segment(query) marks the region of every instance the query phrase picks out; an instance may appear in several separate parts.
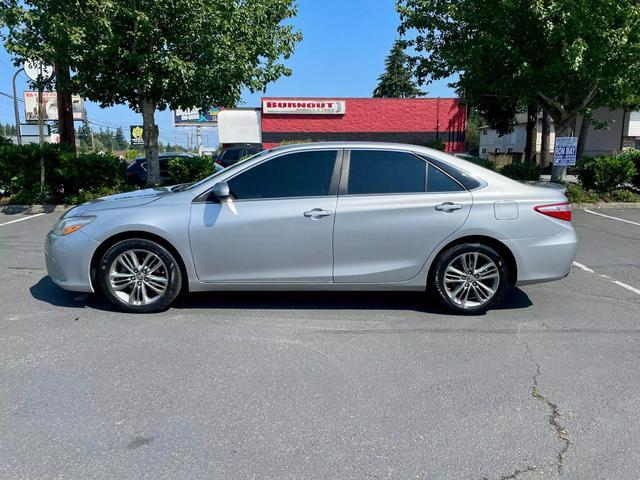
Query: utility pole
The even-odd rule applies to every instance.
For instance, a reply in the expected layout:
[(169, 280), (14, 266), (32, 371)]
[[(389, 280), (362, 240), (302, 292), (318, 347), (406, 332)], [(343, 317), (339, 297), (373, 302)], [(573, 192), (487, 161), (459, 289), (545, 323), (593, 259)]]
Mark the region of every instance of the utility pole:
[(202, 154), (202, 130), (200, 125), (198, 125), (197, 128), (197, 147), (198, 155), (201, 156)]

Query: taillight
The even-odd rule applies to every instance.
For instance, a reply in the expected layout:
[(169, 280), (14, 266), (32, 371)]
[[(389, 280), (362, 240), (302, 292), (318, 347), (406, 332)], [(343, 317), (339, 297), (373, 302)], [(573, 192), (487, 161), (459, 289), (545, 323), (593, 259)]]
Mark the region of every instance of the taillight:
[(554, 204), (542, 205), (534, 207), (534, 210), (542, 214), (561, 220), (570, 222), (572, 217), (572, 213), (571, 204), (567, 202)]

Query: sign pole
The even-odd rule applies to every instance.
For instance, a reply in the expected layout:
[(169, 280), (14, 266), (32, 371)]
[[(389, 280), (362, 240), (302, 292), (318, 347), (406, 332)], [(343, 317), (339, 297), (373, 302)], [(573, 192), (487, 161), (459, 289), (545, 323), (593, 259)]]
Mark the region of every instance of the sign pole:
[(197, 147), (198, 155), (201, 156), (202, 154), (202, 129), (200, 125), (199, 125), (195, 128), (197, 128)]
[(44, 136), (43, 93), (43, 87), (39, 85), (38, 96), (38, 125), (39, 135), (40, 157), (41, 168), (40, 177), (40, 184), (41, 195), (44, 191), (45, 173), (44, 156)]
[(14, 110), (16, 126), (16, 130), (17, 144), (22, 146), (22, 138), (20, 130), (20, 117), (19, 112), (17, 95), (16, 88), (16, 78), (18, 74), (24, 70), (24, 68), (20, 68), (14, 73), (13, 78), (13, 94)]

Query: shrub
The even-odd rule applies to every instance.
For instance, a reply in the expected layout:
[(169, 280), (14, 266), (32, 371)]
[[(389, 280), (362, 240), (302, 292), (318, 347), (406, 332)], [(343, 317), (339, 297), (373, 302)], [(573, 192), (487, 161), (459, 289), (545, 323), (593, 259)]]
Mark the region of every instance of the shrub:
[(19, 146), (15, 145), (0, 147), (0, 187), (11, 203), (67, 203), (71, 197), (77, 196), (81, 192), (95, 191), (104, 188), (118, 189), (122, 187), (125, 173), (125, 162), (112, 156), (95, 153), (82, 153), (78, 155), (57, 145), (45, 144), (42, 152), (45, 166), (45, 183), (42, 194), (40, 189), (41, 152), (38, 145), (29, 145)]
[(534, 163), (522, 162), (520, 163), (513, 163), (502, 167), (498, 172), (514, 180), (525, 181), (539, 181), (542, 173), (542, 168)]
[(592, 191), (585, 190), (581, 185), (575, 184), (569, 184), (566, 189), (565, 193), (569, 201), (576, 204), (583, 203), (596, 203), (602, 200), (602, 196), (596, 192)]
[(496, 163), (489, 159), (484, 159), (474, 156), (469, 155), (459, 156), (459, 158), (470, 162), (493, 171), (498, 171), (498, 167)]
[(50, 178), (46, 180), (53, 188), (58, 200), (66, 201), (68, 197), (78, 194), (83, 191), (97, 191), (105, 188), (118, 189), (123, 183), (126, 166), (125, 161), (113, 156), (92, 152), (82, 153), (76, 156), (71, 152), (63, 152), (59, 157), (58, 166), (50, 174)]
[(213, 174), (213, 166), (211, 158), (203, 157), (176, 157), (169, 160), (168, 165), (169, 173), (177, 184), (184, 183), (195, 182)]
[(605, 155), (594, 157), (586, 157), (580, 160), (577, 164), (575, 170), (581, 184), (587, 189), (592, 189), (602, 193), (610, 193), (626, 183), (631, 181), (636, 176), (637, 172), (634, 160), (628, 155)]
[(620, 156), (625, 158), (633, 162), (635, 166), (636, 172), (631, 181), (635, 188), (640, 189), (640, 150), (630, 150), (621, 154)]
[(611, 195), (614, 201), (618, 202), (627, 203), (640, 202), (640, 195), (627, 189), (621, 189), (613, 191)]

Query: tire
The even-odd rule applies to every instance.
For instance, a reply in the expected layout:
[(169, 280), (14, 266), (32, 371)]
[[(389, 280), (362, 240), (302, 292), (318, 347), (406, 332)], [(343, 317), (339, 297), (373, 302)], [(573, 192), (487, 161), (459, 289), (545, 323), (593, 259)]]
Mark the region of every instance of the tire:
[(466, 315), (479, 315), (500, 304), (509, 288), (509, 270), (506, 262), (502, 255), (495, 250), (485, 245), (477, 243), (468, 243), (454, 246), (440, 254), (436, 261), (431, 280), (431, 284), (435, 294), (444, 307), (451, 313)]
[(174, 257), (167, 249), (155, 242), (144, 239), (128, 239), (117, 243), (107, 250), (100, 261), (97, 274), (99, 292), (118, 309), (126, 312), (139, 313), (149, 313), (163, 311), (169, 307), (181, 291), (182, 283), (182, 276), (178, 263)]

